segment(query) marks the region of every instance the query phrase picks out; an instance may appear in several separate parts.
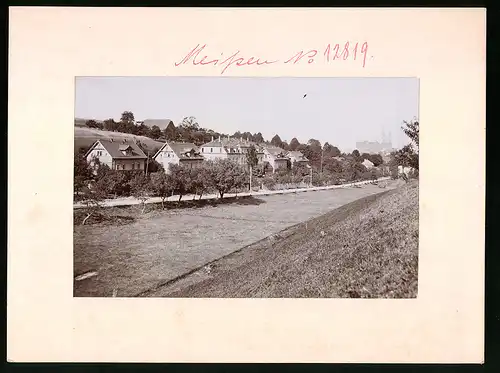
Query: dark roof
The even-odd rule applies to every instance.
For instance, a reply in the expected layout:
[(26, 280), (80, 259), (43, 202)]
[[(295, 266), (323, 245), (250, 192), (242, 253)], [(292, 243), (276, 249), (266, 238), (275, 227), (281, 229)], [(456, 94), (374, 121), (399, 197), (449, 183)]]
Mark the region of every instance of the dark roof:
[(159, 130), (164, 130), (169, 124), (171, 121), (172, 123), (174, 122), (170, 119), (145, 119), (145, 120), (141, 122), (146, 126), (151, 128), (156, 125), (157, 126), (161, 129)]
[(154, 156), (154, 158), (164, 149), (167, 144), (178, 157), (181, 159), (188, 159), (203, 160), (204, 158), (200, 153), (199, 149), (195, 144), (191, 143), (166, 142), (158, 151)]
[[(102, 139), (98, 139), (91, 147), (87, 153), (88, 155), (99, 141), (102, 145), (111, 156), (113, 158), (120, 159), (135, 158), (146, 159), (147, 157), (144, 153), (134, 141), (127, 140), (123, 141), (112, 140)], [(132, 153), (131, 155), (123, 155), (122, 150), (130, 149)]]

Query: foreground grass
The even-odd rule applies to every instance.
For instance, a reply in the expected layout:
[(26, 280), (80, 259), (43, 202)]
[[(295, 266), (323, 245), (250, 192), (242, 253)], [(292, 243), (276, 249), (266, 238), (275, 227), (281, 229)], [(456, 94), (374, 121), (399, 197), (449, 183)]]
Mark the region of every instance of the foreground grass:
[(243, 260), (244, 252), (236, 253), (240, 258), (230, 256), (212, 264), (213, 270), (206, 280), (189, 285), (182, 289), (168, 293), (168, 289), (160, 290), (148, 296), (193, 297), (291, 297), (394, 298), (411, 298), (417, 296), (418, 258), (418, 182), (414, 181), (398, 189), (357, 200), (318, 218), (294, 227), (280, 235), (275, 235), (265, 242), (257, 243), (255, 248), (245, 248), (249, 252)]
[[(246, 255), (254, 250), (241, 249), (248, 246), (255, 247), (254, 243), (278, 234), (283, 236), (283, 230), (322, 215), (334, 209), (364, 197), (380, 193), (386, 190), (373, 185), (368, 185), (361, 188), (350, 188), (283, 195), (265, 196), (258, 198), (240, 198), (232, 203), (225, 199), (220, 204), (161, 210), (161, 205), (142, 214), (139, 206), (116, 207), (104, 209), (109, 221), (82, 225), (80, 219), (73, 228), (74, 246), (74, 277), (90, 272), (97, 272), (95, 276), (80, 281), (74, 280), (74, 296), (109, 297), (116, 291), (118, 297), (134, 297), (152, 289), (173, 290), (164, 284), (234, 252), (239, 251)], [(198, 282), (205, 278), (198, 274), (192, 277)]]

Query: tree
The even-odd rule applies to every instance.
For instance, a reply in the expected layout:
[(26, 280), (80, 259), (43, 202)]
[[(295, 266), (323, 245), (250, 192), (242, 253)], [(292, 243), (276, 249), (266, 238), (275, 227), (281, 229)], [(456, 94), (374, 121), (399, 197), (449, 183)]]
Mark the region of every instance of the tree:
[(323, 147), (323, 149), (325, 156), (330, 157), (337, 157), (341, 155), (341, 153), (339, 149), (337, 147), (333, 146), (327, 142), (326, 142)]
[(254, 141), (253, 136), (250, 132), (246, 132), (242, 133), (243, 140), (244, 139), (250, 141)]
[(211, 184), (219, 193), (221, 200), (225, 193), (229, 191), (240, 183), (240, 178), (244, 171), (240, 166), (231, 160), (227, 159), (220, 159), (213, 162), (211, 161), (209, 170), (210, 174), (210, 178)]
[(173, 122), (171, 120), (164, 131), (164, 136), (165, 134), (166, 139), (171, 141), (176, 139), (177, 135), (177, 130)]
[(84, 225), (89, 218), (93, 215), (97, 214), (102, 208), (102, 202), (105, 198), (107, 193), (106, 186), (104, 183), (94, 183), (91, 187), (85, 186), (83, 189), (84, 193), (84, 197), (82, 203), (85, 207), (84, 208), (87, 215), (83, 220), (81, 224)]
[(416, 147), (417, 154), (418, 154), (419, 142), (419, 124), (418, 120), (414, 119), (411, 122), (403, 121), (404, 126), (401, 127), (405, 134), (409, 137), (412, 142)]
[(188, 130), (197, 130), (199, 129), (199, 125), (195, 117), (191, 116), (189, 117), (184, 117), (180, 125), (180, 127)]
[(175, 185), (173, 180), (171, 176), (162, 171), (152, 173), (150, 176), (151, 178), (151, 188), (154, 195), (161, 198), (162, 209), (164, 209), (164, 202), (173, 192)]
[(100, 183), (106, 184), (105, 188), (108, 192), (108, 194), (112, 194), (116, 197), (117, 196), (124, 196), (129, 194), (131, 187), (127, 173), (122, 171), (109, 170), (109, 171), (99, 178)]
[(377, 167), (383, 164), (383, 159), (382, 155), (378, 154), (371, 154), (368, 159), (373, 163), (375, 167)]
[(320, 150), (322, 149), (321, 142), (319, 140), (311, 138), (308, 142), (307, 145), (314, 149)]
[(199, 195), (199, 199), (201, 200), (202, 196), (210, 187), (210, 176), (208, 168), (206, 164), (203, 164), (201, 167), (191, 170), (191, 175), (190, 179), (191, 185), (190, 187), (195, 195)]
[(254, 168), (258, 163), (258, 158), (257, 151), (254, 145), (251, 145), (249, 148), (247, 153), (246, 154), (246, 162), (250, 169)]
[(148, 174), (152, 173), (161, 172), (165, 172), (163, 165), (151, 157), (157, 152), (151, 152), (150, 154), (149, 152), (149, 157), (147, 165), (147, 168)]
[(162, 135), (162, 133), (159, 127), (155, 125), (151, 127), (150, 134), (151, 138), (156, 139), (160, 138)]
[(356, 158), (360, 158), (360, 153), (357, 149), (353, 150), (352, 155), (352, 156)]
[(150, 198), (151, 190), (151, 185), (150, 180), (148, 176), (142, 173), (138, 173), (130, 182), (131, 192), (133, 196), (141, 201), (142, 207), (142, 214), (145, 210), (145, 202)]
[(260, 143), (264, 143), (264, 139), (261, 133), (260, 132), (253, 134), (253, 141), (259, 144)]
[(130, 111), (124, 111), (121, 115), (121, 119), (120, 121), (124, 123), (134, 124), (135, 123), (135, 119), (134, 114)]
[(87, 120), (86, 123), (85, 123), (88, 128), (99, 128), (99, 127), (96, 121), (92, 119), (91, 120)]
[(298, 139), (294, 137), (290, 142), (289, 146), (290, 150), (294, 151), (297, 150), (297, 149), (300, 144), (301, 143), (297, 140)]
[(344, 170), (342, 163), (336, 159), (332, 158), (330, 158), (324, 161), (324, 170), (331, 173), (337, 174), (341, 174)]
[(190, 182), (191, 182), (190, 177), (189, 170), (183, 166), (174, 164), (169, 164), (169, 171), (172, 178), (174, 187), (174, 191), (179, 195), (179, 203), (183, 196), (189, 192)]
[(118, 126), (114, 119), (110, 118), (111, 119), (106, 119), (103, 124), (103, 128), (108, 131), (116, 131)]
[[(141, 136), (149, 137), (152, 138), (151, 131), (151, 129), (147, 126), (143, 124), (142, 124), (138, 126), (135, 126), (135, 134)], [(161, 130), (160, 133), (161, 135)], [(159, 131), (159, 128), (158, 129)]]
[(92, 169), (88, 163), (82, 152), (80, 152), (74, 155), (74, 190), (78, 196), (82, 190), (90, 181), (93, 177)]
[(349, 162), (348, 163), (344, 169), (344, 175), (346, 180), (352, 181), (359, 180), (362, 176), (367, 170), (365, 166), (362, 164), (358, 162), (353, 159)]
[(393, 158), (398, 166), (407, 167), (411, 167), (418, 170), (419, 169), (419, 165), (418, 152), (417, 154), (409, 143), (402, 148), (396, 151), (391, 154)]
[(282, 147), (282, 141), (279, 135), (277, 133), (271, 140), (271, 144), (277, 147)]
[(415, 119), (409, 122), (404, 121), (402, 129), (406, 135), (411, 139), (411, 143), (403, 147), (403, 148), (396, 152), (395, 156), (398, 162), (403, 166), (408, 166), (413, 168), (417, 170), (419, 169), (419, 122)]

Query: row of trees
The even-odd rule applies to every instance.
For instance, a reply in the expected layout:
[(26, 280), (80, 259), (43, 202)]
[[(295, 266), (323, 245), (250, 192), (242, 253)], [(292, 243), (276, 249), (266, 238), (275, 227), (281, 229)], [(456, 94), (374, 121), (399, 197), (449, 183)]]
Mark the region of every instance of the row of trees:
[(228, 160), (206, 161), (198, 168), (190, 168), (178, 165), (171, 165), (168, 174), (162, 170), (145, 174), (141, 171), (115, 171), (96, 160), (93, 166), (83, 162), (75, 164), (75, 193), (88, 209), (88, 215), (85, 220), (99, 208), (102, 200), (111, 196), (133, 196), (141, 201), (144, 210), (146, 201), (152, 197), (161, 197), (162, 208), (166, 199), (176, 194), (181, 202), (182, 197), (190, 194), (200, 199), (205, 194), (211, 192), (217, 192), (221, 200), (227, 192), (248, 189), (249, 177), (248, 169)]

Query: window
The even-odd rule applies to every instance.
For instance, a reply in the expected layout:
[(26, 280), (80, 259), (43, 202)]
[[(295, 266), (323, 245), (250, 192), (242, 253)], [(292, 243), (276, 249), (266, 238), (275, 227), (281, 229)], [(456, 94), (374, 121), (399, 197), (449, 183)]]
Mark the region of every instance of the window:
[(135, 169), (135, 163), (132, 163), (132, 169)]
[(210, 148), (210, 152), (212, 153), (213, 152), (213, 148)]
[(202, 148), (202, 153), (204, 153), (204, 148)]

